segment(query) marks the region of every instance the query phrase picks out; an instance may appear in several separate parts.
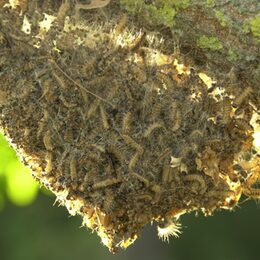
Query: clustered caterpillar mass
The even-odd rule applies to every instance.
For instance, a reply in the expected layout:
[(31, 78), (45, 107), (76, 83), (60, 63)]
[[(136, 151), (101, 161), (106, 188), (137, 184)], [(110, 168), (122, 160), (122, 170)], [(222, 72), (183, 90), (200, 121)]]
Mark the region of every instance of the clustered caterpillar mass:
[[(215, 83), (214, 89), (205, 84), (199, 71), (186, 65), (181, 70), (175, 55), (174, 43), (165, 45), (163, 40), (148, 30), (143, 31), (121, 11), (115, 0), (103, 9), (92, 9), (106, 4), (110, 1), (93, 1), (93, 8), (68, 1), (18, 1), (15, 9), (1, 3), (0, 16), (0, 93), (1, 129), (19, 153), (24, 163), (32, 168), (35, 178), (55, 193), (59, 202), (67, 207), (71, 215), (82, 215), (84, 225), (96, 231), (106, 246), (114, 253), (119, 247), (126, 248), (137, 238), (142, 227), (153, 221), (158, 222), (159, 236), (165, 240), (171, 235), (178, 235), (180, 231), (177, 220), (182, 214), (193, 211), (200, 211), (209, 216), (219, 209), (234, 209), (243, 193), (251, 198), (260, 198), (260, 191), (254, 186), (260, 178), (259, 148), (254, 136), (259, 129), (259, 96), (252, 95), (258, 86), (250, 85)], [(49, 30), (41, 29), (38, 24), (46, 19), (44, 12), (55, 17)], [(26, 16), (31, 27), (28, 34), (21, 31)]]

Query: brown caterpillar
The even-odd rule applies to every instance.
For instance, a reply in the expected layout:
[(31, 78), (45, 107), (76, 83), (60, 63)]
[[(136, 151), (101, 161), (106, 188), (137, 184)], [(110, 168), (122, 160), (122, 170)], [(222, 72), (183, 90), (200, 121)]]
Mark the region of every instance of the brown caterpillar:
[(86, 186), (90, 185), (94, 180), (94, 179), (97, 174), (96, 169), (92, 168), (94, 169), (90, 169), (86, 174), (83, 179), (82, 189), (84, 190)]
[(68, 102), (62, 94), (59, 96), (59, 98), (62, 102), (65, 107), (68, 108), (73, 108), (73, 107), (77, 106), (77, 104), (71, 103)]
[[(246, 187), (252, 186), (253, 185), (259, 182), (260, 182), (260, 173), (259, 171), (257, 172), (249, 175), (246, 180)], [(255, 166), (259, 166), (259, 165), (258, 161), (255, 161), (252, 166), (251, 162), (250, 165), (251, 167), (250, 168)]]
[(123, 116), (122, 125), (122, 133), (125, 134), (129, 134), (132, 120), (132, 113), (128, 112)]
[(154, 123), (147, 128), (144, 133), (144, 137), (147, 138), (151, 135), (153, 131), (154, 131), (158, 128), (162, 128), (165, 126), (161, 123), (157, 122), (155, 123)]
[(57, 168), (60, 173), (61, 173), (63, 172), (62, 167), (64, 163), (65, 159), (67, 156), (69, 152), (68, 148), (66, 148), (63, 152), (60, 158), (59, 159), (58, 167)]
[(53, 154), (51, 152), (47, 152), (45, 156), (46, 165), (45, 170), (46, 174), (52, 173), (51, 172), (53, 168), (52, 159), (53, 161)]
[(56, 23), (57, 21), (58, 26), (63, 27), (64, 25), (64, 21), (67, 14), (70, 8), (70, 5), (69, 0), (66, 0), (60, 5), (57, 15)]
[(48, 111), (46, 110), (44, 110), (44, 114), (41, 120), (40, 120), (37, 132), (37, 136), (38, 140), (41, 135), (45, 127), (48, 123), (50, 116)]
[(70, 160), (70, 167), (69, 165), (70, 169), (70, 174), (71, 180), (76, 180), (77, 178), (77, 162), (75, 158), (76, 157), (72, 157)]
[(171, 129), (173, 132), (177, 131), (181, 127), (182, 115), (181, 110), (179, 105), (175, 100), (171, 105), (170, 109), (170, 113), (169, 116), (170, 120), (173, 124), (171, 128)]
[(82, 69), (83, 73), (90, 74), (91, 74), (96, 67), (97, 63), (98, 63), (96, 58), (94, 57), (93, 57), (88, 60), (87, 61), (83, 66)]
[(62, 78), (58, 76), (54, 70), (51, 70), (52, 75), (57, 82), (60, 87), (62, 88), (60, 89), (66, 90), (67, 88), (67, 86), (65, 82)]
[(88, 87), (95, 87), (103, 84), (109, 82), (110, 78), (107, 76), (100, 76), (98, 77), (97, 77), (88, 82)]
[(152, 106), (151, 113), (152, 118), (154, 118), (154, 120), (158, 119), (158, 116), (159, 118), (162, 111), (162, 104), (161, 106), (160, 102), (158, 102), (156, 103)]
[(103, 106), (101, 105), (99, 106), (100, 110), (100, 114), (102, 123), (105, 130), (107, 130), (109, 127), (108, 119), (105, 111)]
[(223, 124), (227, 124), (230, 120), (230, 114), (232, 110), (231, 103), (230, 99), (227, 97), (226, 96), (223, 100), (222, 105), (223, 106), (222, 109), (222, 122)]
[(94, 212), (95, 214), (93, 215), (93, 219), (100, 228), (102, 226), (101, 217), (102, 213), (99, 208), (95, 207), (94, 208)]
[(89, 146), (95, 148), (98, 152), (103, 153), (105, 153), (105, 149), (104, 146), (95, 144), (92, 144)]
[(128, 21), (128, 16), (124, 13), (119, 19), (119, 20), (115, 28), (115, 32), (117, 36), (118, 35), (122, 33), (126, 26)]
[(127, 100), (132, 103), (134, 102), (134, 99), (132, 94), (128, 86), (126, 84), (124, 87), (124, 90)]
[(84, 206), (82, 207), (81, 208), (81, 212), (85, 213), (84, 214), (84, 217), (88, 217), (86, 218), (91, 219), (93, 216), (95, 212), (94, 208), (90, 206), (88, 207), (89, 206)]
[(246, 132), (251, 132), (249, 133), (253, 132), (254, 129), (253, 128), (245, 119), (239, 119), (241, 118), (237, 119), (234, 122), (235, 126), (239, 129)]
[[(24, 65), (24, 69), (27, 73), (28, 72), (33, 70), (35, 65), (34, 62), (30, 61), (29, 61), (25, 63)], [(0, 42), (1, 40), (1, 34), (0, 36)], [(0, 64), (1, 66), (1, 62), (0, 60)], [(1, 46), (1, 42), (0, 44)]]
[(98, 100), (94, 100), (96, 101), (93, 101), (88, 110), (86, 114), (88, 120), (93, 114), (95, 114), (96, 111), (100, 104), (100, 101)]
[(153, 199), (153, 203), (157, 203), (159, 200), (161, 196), (162, 190), (160, 186), (155, 184), (153, 186), (150, 181), (137, 173), (133, 172), (129, 173), (135, 178), (139, 180), (141, 182), (145, 184), (145, 186), (150, 187), (151, 191), (153, 191), (155, 194)]
[(52, 151), (54, 146), (53, 147), (52, 138), (51, 132), (49, 129), (44, 136), (43, 138), (43, 142), (46, 149), (46, 150), (51, 151)]
[(135, 65), (137, 66), (133, 66), (132, 69), (132, 73), (134, 73), (135, 77), (135, 78), (138, 82), (138, 83), (142, 84), (146, 82), (147, 80), (147, 75), (146, 71), (145, 66), (141, 66)]
[(144, 150), (142, 146), (140, 145), (129, 136), (127, 135), (122, 135), (123, 138), (125, 142), (133, 148), (137, 150), (140, 154), (142, 154)]
[(151, 201), (153, 200), (153, 197), (149, 194), (141, 194), (136, 196), (136, 200), (140, 200)]
[(169, 88), (173, 88), (174, 86), (174, 81), (166, 74), (162, 72), (157, 72), (156, 77), (157, 75), (157, 77), (163, 84), (167, 89)]
[(183, 177), (183, 181), (194, 182), (195, 182), (199, 183), (200, 187), (200, 191), (199, 192), (200, 194), (204, 194), (206, 192), (207, 188), (206, 183), (204, 179), (201, 175), (195, 174), (191, 174)]
[(245, 121), (246, 119), (247, 123), (248, 121), (249, 123), (253, 115), (253, 110), (254, 110), (252, 106), (250, 105), (249, 105), (245, 108), (244, 109), (244, 115), (243, 117)]
[(152, 203), (153, 204), (154, 204), (158, 203), (161, 197), (162, 191), (161, 187), (158, 185), (152, 185), (150, 189), (154, 192), (154, 197)]
[(253, 93), (253, 89), (250, 87), (246, 87), (233, 101), (233, 105), (232, 103), (233, 107), (235, 107), (236, 108), (240, 106), (251, 93), (252, 91)]
[(66, 129), (64, 133), (64, 137), (63, 137), (65, 142), (69, 143), (73, 141), (74, 139), (73, 133), (72, 129)]
[[(21, 93), (17, 93), (17, 97), (22, 99), (26, 99), (30, 96), (32, 92), (35, 88), (35, 84), (34, 86), (30, 81), (24, 82), (22, 79), (21, 81), (19, 80), (17, 84), (19, 86), (20, 84), (21, 89)], [(50, 94), (50, 101), (52, 96)]]
[(130, 44), (129, 50), (133, 52), (137, 52), (138, 50), (144, 42), (146, 38), (146, 32), (141, 33), (137, 38), (136, 38), (132, 44), (131, 46)]
[(134, 170), (133, 169), (136, 165), (136, 164), (140, 157), (140, 153), (138, 152), (136, 152), (132, 158), (131, 158), (128, 166), (130, 170)]
[(171, 155), (172, 151), (170, 148), (166, 148), (158, 157), (155, 161), (155, 163), (161, 162), (162, 161), (167, 157)]
[(151, 85), (149, 83), (149, 85), (147, 84), (145, 88), (145, 94), (143, 100), (143, 105), (144, 109), (149, 107), (153, 101), (158, 95), (157, 91), (151, 86), (152, 85), (152, 82)]
[(112, 213), (114, 209), (115, 205), (115, 200), (114, 202), (115, 196), (114, 198), (114, 193), (111, 189), (107, 189), (105, 193), (106, 195), (102, 205), (104, 209), (105, 212), (108, 213)]
[(179, 130), (181, 126), (182, 120), (182, 114), (180, 109), (178, 109), (175, 114), (175, 119), (174, 123), (171, 128), (172, 131), (175, 132)]
[(122, 182), (121, 180), (114, 178), (110, 178), (112, 179), (109, 179), (95, 183), (93, 184), (92, 188), (95, 190), (99, 189), (103, 189), (105, 188), (121, 182)]
[(256, 199), (260, 199), (260, 189), (252, 188), (247, 188), (243, 189), (243, 194), (249, 197)]
[(124, 162), (124, 158), (122, 153), (123, 152), (118, 149), (120, 148), (117, 148), (117, 147), (113, 145), (109, 145), (106, 149), (109, 154), (113, 156), (116, 160), (115, 164), (116, 163), (118, 163), (122, 165)]
[(43, 91), (42, 95), (39, 99), (39, 101), (43, 98), (47, 99), (45, 100), (47, 101), (51, 101), (52, 99), (53, 93), (52, 84), (51, 86), (51, 81), (49, 80), (45, 80), (43, 83)]
[(210, 190), (212, 191), (208, 191), (206, 194), (206, 196), (210, 198), (211, 197), (220, 198), (218, 199), (227, 198), (235, 195), (235, 192), (230, 190)]
[(170, 175), (171, 175), (171, 171), (172, 167), (171, 169), (170, 165), (167, 164), (163, 166), (162, 177), (162, 181), (161, 181), (163, 185), (169, 183), (172, 179)]
[(106, 96), (108, 100), (112, 100), (118, 91), (119, 89), (119, 83), (117, 81), (113, 81), (112, 83), (113, 85), (109, 90)]
[(81, 96), (85, 104), (88, 104), (89, 102), (89, 98), (86, 92), (82, 89), (80, 89)]
[(137, 173), (133, 172), (129, 173), (132, 174), (130, 175), (142, 182), (147, 186), (148, 186), (150, 185), (150, 181), (145, 178)]
[(110, 226), (111, 222), (111, 216), (107, 214), (102, 214), (100, 220), (101, 218), (101, 223), (104, 228), (108, 228)]

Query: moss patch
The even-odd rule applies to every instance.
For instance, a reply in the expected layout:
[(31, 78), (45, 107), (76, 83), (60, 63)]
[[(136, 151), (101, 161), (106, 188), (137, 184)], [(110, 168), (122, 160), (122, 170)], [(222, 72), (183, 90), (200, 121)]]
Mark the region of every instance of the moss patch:
[(149, 20), (153, 22), (154, 23), (172, 27), (175, 23), (174, 19), (179, 9), (183, 9), (187, 8), (190, 4), (190, 0), (169, 0), (165, 1), (161, 0), (157, 0), (152, 4), (146, 4), (144, 0), (120, 0), (120, 4), (130, 13), (132, 14), (145, 13), (147, 20)]
[(215, 0), (207, 0), (206, 2), (209, 7), (213, 7), (215, 4)]
[(197, 41), (198, 48), (199, 47), (203, 49), (209, 49), (214, 51), (221, 50), (223, 47), (222, 43), (220, 41), (217, 37), (211, 37), (204, 36), (200, 37)]
[(230, 49), (228, 52), (228, 54), (227, 59), (231, 62), (237, 61), (238, 59), (238, 55), (234, 50)]
[(215, 12), (215, 16), (218, 20), (220, 22), (221, 26), (226, 27), (228, 25), (228, 21), (226, 17), (221, 11), (217, 10)]
[(251, 19), (250, 22), (250, 27), (251, 31), (255, 37), (260, 37), (260, 16), (258, 16), (256, 17)]

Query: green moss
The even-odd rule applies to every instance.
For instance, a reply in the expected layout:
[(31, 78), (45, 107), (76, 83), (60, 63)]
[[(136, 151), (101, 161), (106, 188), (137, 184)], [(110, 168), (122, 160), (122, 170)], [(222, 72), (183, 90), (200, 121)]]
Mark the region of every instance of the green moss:
[(190, 0), (170, 0), (167, 2), (172, 3), (173, 3), (176, 8), (179, 9), (184, 9), (188, 7), (189, 7), (190, 3)]
[(204, 36), (200, 37), (197, 41), (198, 48), (199, 47), (203, 49), (209, 49), (215, 51), (219, 50), (223, 48), (223, 46), (219, 39), (216, 37), (211, 37)]
[(226, 27), (228, 23), (227, 17), (220, 11), (216, 10), (218, 11), (215, 11), (215, 15), (216, 17), (219, 21), (221, 25), (221, 26)]
[(245, 33), (249, 33), (250, 31), (249, 25), (246, 21), (242, 26), (242, 31)]
[(215, 4), (215, 0), (207, 0), (206, 2), (209, 7), (213, 7)]
[(177, 10), (187, 8), (190, 4), (190, 0), (156, 0), (151, 4), (146, 4), (144, 0), (120, 0), (120, 3), (129, 13), (134, 14), (138, 14), (145, 13), (145, 16), (148, 20), (153, 22), (157, 24), (161, 24), (172, 27), (175, 23), (175, 17), (177, 13)]
[(228, 52), (228, 54), (227, 59), (231, 62), (233, 62), (238, 60), (238, 56), (236, 52), (233, 50), (231, 48)]
[(258, 16), (256, 17), (251, 19), (250, 22), (250, 27), (251, 31), (255, 37), (260, 37), (260, 16)]
[(120, 4), (130, 13), (137, 13), (141, 11), (144, 5), (144, 1), (142, 0), (120, 0)]
[(158, 10), (155, 6), (149, 5), (148, 4), (145, 8), (148, 12), (151, 17), (152, 20), (158, 24), (162, 24), (170, 27), (174, 25), (174, 19), (176, 14), (176, 10), (172, 7), (164, 5), (162, 8), (158, 8)]

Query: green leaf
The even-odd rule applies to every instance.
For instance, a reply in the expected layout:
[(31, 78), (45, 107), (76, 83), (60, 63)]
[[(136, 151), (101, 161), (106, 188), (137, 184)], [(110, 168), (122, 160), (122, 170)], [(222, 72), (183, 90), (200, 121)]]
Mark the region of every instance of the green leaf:
[(13, 162), (8, 165), (6, 173), (7, 187), (7, 195), (10, 200), (11, 201), (16, 205), (21, 206), (25, 206), (31, 204), (35, 199), (37, 195), (38, 191), (38, 185), (36, 181), (32, 178), (31, 171), (20, 163), (21, 162), (15, 161), (17, 162)]

